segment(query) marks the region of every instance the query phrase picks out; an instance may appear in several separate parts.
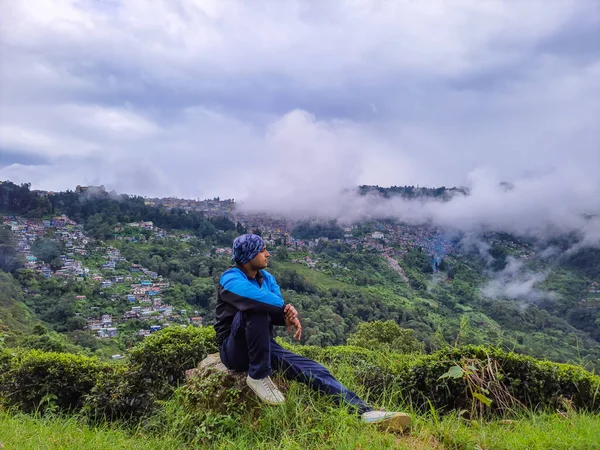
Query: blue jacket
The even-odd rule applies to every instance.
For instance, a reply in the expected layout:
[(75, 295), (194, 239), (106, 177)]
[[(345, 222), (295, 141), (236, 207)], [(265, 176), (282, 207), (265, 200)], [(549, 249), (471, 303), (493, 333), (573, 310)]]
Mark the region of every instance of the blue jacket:
[(216, 322), (214, 326), (217, 336), (217, 342), (219, 346), (229, 336), (233, 319), (237, 311), (260, 311), (268, 313), (271, 319), (271, 325), (285, 325), (285, 318), (283, 310), (285, 305), (280, 289), (274, 277), (265, 270), (259, 270), (256, 279), (249, 279), (244, 272), (238, 268), (232, 268), (223, 273), (220, 279), (216, 310)]

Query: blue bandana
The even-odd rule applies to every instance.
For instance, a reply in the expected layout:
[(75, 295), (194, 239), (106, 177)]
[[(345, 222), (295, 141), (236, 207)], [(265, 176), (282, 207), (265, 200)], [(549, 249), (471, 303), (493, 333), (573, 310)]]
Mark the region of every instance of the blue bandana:
[(264, 240), (260, 236), (253, 234), (246, 234), (237, 237), (233, 243), (233, 254), (232, 259), (237, 264), (244, 264), (252, 260), (265, 246)]

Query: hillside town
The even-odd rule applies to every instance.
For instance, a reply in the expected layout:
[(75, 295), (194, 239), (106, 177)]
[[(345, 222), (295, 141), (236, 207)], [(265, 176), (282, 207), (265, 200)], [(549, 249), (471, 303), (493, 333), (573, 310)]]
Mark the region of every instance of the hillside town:
[[(101, 296), (109, 298), (118, 307), (119, 315), (96, 307), (81, 312), (87, 323), (86, 329), (100, 339), (118, 337), (120, 327), (134, 320), (148, 325), (135, 330), (137, 336), (146, 336), (164, 327), (175, 324), (186, 325), (202, 325), (203, 318), (196, 312), (181, 308), (177, 309), (162, 300), (171, 284), (155, 272), (126, 260), (117, 248), (98, 242), (86, 235), (83, 226), (65, 215), (61, 215), (48, 219), (27, 219), (15, 216), (4, 216), (1, 221), (15, 234), (17, 248), (26, 261), (26, 267), (47, 278), (71, 280), (77, 283), (91, 283), (98, 288)], [(313, 270), (334, 269), (347, 269), (336, 264), (325, 266), (318, 253), (319, 245), (344, 244), (353, 249), (366, 249), (382, 255), (392, 270), (396, 271), (405, 283), (409, 280), (398, 262), (410, 249), (419, 248), (431, 258), (434, 273), (441, 259), (460, 251), (453, 233), (432, 226), (373, 221), (367, 224), (342, 224), (339, 238), (317, 237), (303, 240), (294, 236), (295, 223), (285, 218), (236, 211), (234, 201), (216, 199), (200, 201), (167, 198), (145, 200), (148, 205), (199, 211), (209, 217), (224, 216), (247, 230), (260, 232), (271, 248), (283, 248), (297, 256), (290, 258), (292, 264), (302, 264)], [(138, 221), (112, 225), (113, 240), (134, 243), (147, 240), (172, 238), (185, 241), (195, 236), (180, 231), (176, 234), (158, 227), (151, 221)], [(39, 238), (51, 239), (62, 244), (64, 251), (52, 264), (40, 260), (32, 253), (32, 245)], [(210, 251), (216, 255), (231, 255), (231, 248), (227, 246), (214, 246)], [(512, 245), (520, 252), (519, 257), (525, 259), (533, 253), (526, 248), (509, 242), (508, 247)], [(79, 194), (103, 192), (103, 187), (78, 187)], [(490, 243), (502, 238), (492, 234), (486, 237)], [(86, 301), (85, 296), (76, 296), (75, 301)], [(597, 286), (589, 289), (591, 294), (597, 294)]]
[[(114, 316), (92, 307), (94, 312), (87, 317), (87, 329), (100, 339), (119, 337), (117, 325), (135, 319), (141, 319), (146, 323), (152, 323), (149, 328), (136, 330), (137, 336), (146, 336), (153, 332), (175, 323), (185, 325), (190, 324), (198, 326), (202, 325), (202, 317), (196, 315), (189, 316), (184, 308), (175, 312), (173, 306), (163, 303), (161, 296), (170, 287), (170, 283), (156, 273), (136, 264), (130, 263), (121, 255), (119, 250), (110, 246), (99, 246), (93, 238), (86, 236), (81, 225), (63, 215), (47, 220), (26, 219), (14, 216), (4, 216), (1, 221), (15, 234), (16, 246), (26, 262), (24, 266), (47, 278), (70, 280), (79, 283), (91, 283), (101, 289), (100, 295), (109, 297), (112, 302), (128, 306), (121, 316)], [(45, 237), (62, 243), (67, 251), (59, 256), (60, 264), (53, 268), (49, 264), (39, 260), (32, 252), (32, 246), (36, 240)], [(157, 236), (166, 237), (166, 233), (147, 224), (142, 225), (156, 232)], [(79, 302), (87, 300), (85, 295), (76, 295), (74, 301)], [(92, 256), (99, 257), (102, 262), (98, 264), (87, 259)], [(116, 269), (119, 264), (127, 270), (126, 276)], [(131, 227), (141, 227), (140, 223), (125, 225)], [(34, 296), (37, 292), (26, 292)]]

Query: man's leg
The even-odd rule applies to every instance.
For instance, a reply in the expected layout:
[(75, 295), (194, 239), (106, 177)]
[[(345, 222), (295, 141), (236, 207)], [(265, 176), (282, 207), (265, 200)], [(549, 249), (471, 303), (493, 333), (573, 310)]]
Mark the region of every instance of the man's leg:
[(349, 390), (336, 379), (331, 374), (325, 367), (318, 363), (305, 357), (296, 354), (283, 348), (273, 340), (271, 346), (272, 365), (274, 369), (281, 372), (286, 378), (301, 382), (308, 385), (317, 390), (333, 397), (338, 404), (342, 401), (349, 405), (357, 408), (357, 411), (360, 415), (373, 409), (353, 392)]
[(343, 401), (350, 406), (355, 407), (363, 422), (367, 423), (376, 424), (385, 430), (402, 431), (410, 426), (411, 419), (407, 414), (399, 412), (375, 411), (353, 392), (349, 390), (333, 377), (325, 367), (311, 360), (284, 349), (274, 341), (271, 344), (271, 352), (274, 369), (282, 372), (287, 378), (302, 382), (320, 391), (332, 396), (337, 403)]
[(220, 350), (221, 359), (225, 366), (231, 370), (243, 372), (248, 371), (249, 376), (254, 379), (261, 379), (270, 376), (272, 372), (270, 352), (271, 352), (271, 338), (267, 313), (239, 312), (234, 316), (230, 334), (223, 343)]
[(245, 381), (263, 402), (273, 405), (282, 404), (285, 400), (283, 395), (274, 384), (270, 378), (272, 372), (271, 359), (271, 338), (269, 318), (268, 313), (248, 312), (238, 312), (234, 317), (230, 334), (223, 343), (220, 350), (221, 359), (225, 366), (232, 370), (239, 371), (249, 371)]

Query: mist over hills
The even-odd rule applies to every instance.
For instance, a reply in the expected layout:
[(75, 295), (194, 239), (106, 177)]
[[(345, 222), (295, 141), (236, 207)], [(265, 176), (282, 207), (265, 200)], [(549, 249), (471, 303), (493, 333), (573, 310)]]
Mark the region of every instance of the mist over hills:
[[(39, 320), (71, 343), (97, 352), (106, 347), (122, 352), (138, 332), (190, 320), (189, 315), (164, 316), (164, 311), (191, 310), (207, 324), (211, 324), (219, 273), (229, 266), (232, 238), (243, 232), (261, 232), (273, 254), (272, 269), (284, 290), (286, 299), (298, 306), (306, 322), (305, 343), (325, 346), (341, 344), (361, 321), (391, 319), (412, 330), (432, 350), (457, 334), (467, 319), (471, 331), (461, 330), (464, 342), (487, 343), (561, 361), (570, 361), (577, 347), (583, 360), (590, 362), (600, 357), (600, 250), (595, 239), (596, 216), (554, 217), (557, 221), (528, 226), (529, 216), (505, 229), (494, 210), (481, 210), (489, 215), (457, 216), (468, 209), (465, 205), (451, 206), (454, 202), (477, 202), (466, 189), (364, 186), (340, 195), (349, 202), (342, 216), (320, 214), (317, 208), (305, 217), (287, 207), (269, 214), (252, 209), (247, 203), (216, 199), (202, 201), (171, 198), (145, 198), (108, 192), (103, 188), (78, 187), (75, 191), (50, 193), (30, 190), (28, 185), (0, 183), (0, 201), (5, 223), (20, 243), (12, 258), (6, 253), (3, 269), (13, 273), (26, 294), (5, 304), (14, 312), (15, 301), (28, 305), (31, 321)], [(131, 272), (137, 266), (171, 284), (160, 296), (163, 301), (147, 312), (156, 316), (136, 323), (136, 310), (128, 309), (125, 293), (137, 304), (145, 298), (119, 284), (134, 275), (134, 287), (144, 279)], [(90, 324), (109, 315), (119, 338), (93, 341)], [(36, 241), (68, 256), (43, 256)], [(67, 226), (76, 229), (88, 242), (75, 244)], [(502, 187), (494, 194), (501, 198), (517, 190)], [(66, 286), (57, 290), (54, 279), (66, 276)], [(28, 262), (23, 273), (22, 255), (40, 258)], [(70, 271), (64, 261), (72, 261), (80, 275)], [(69, 252), (65, 245), (77, 245), (77, 253)], [(75, 295), (85, 295), (85, 300), (74, 301)], [(117, 254), (124, 262), (111, 263)], [(15, 243), (5, 235), (8, 248)], [(35, 272), (46, 277), (36, 282)], [(55, 310), (57, 297), (61, 310)]]

